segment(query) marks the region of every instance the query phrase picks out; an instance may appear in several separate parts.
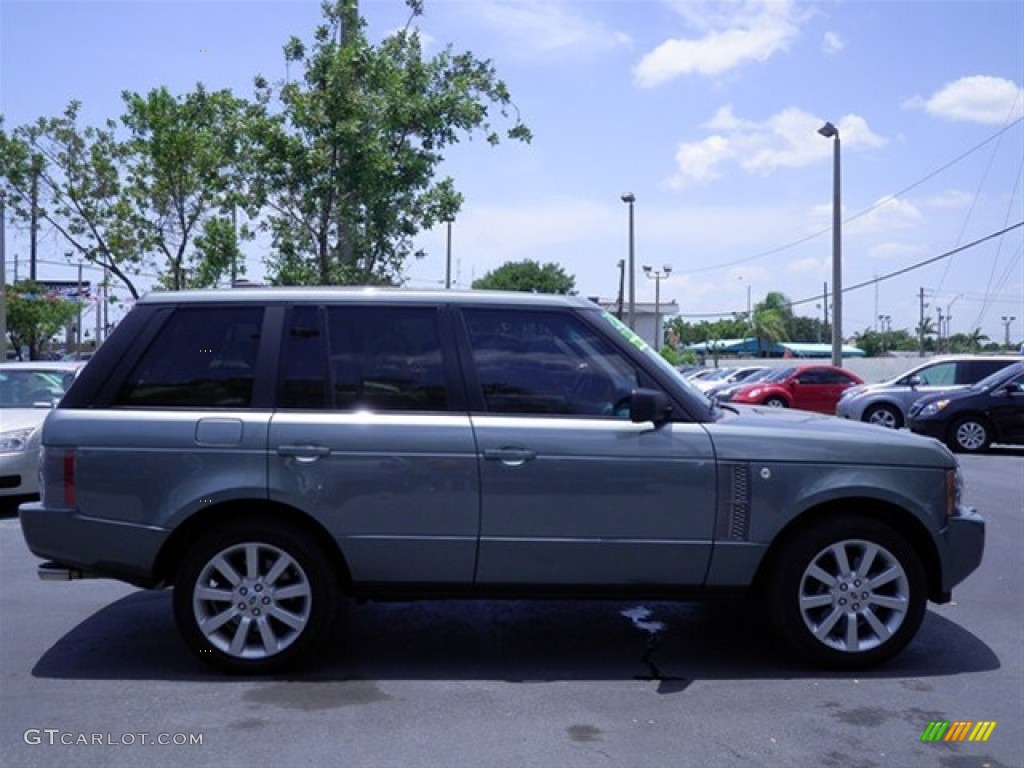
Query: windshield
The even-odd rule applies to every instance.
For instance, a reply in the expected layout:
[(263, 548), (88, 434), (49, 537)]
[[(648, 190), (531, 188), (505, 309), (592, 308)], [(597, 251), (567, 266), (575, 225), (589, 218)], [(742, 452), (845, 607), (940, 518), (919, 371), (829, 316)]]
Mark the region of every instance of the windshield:
[(602, 310), (601, 315), (611, 326), (660, 368), (665, 371), (670, 372), (692, 396), (704, 403), (710, 409), (714, 403), (699, 389), (659, 354), (652, 349), (641, 337), (612, 314)]
[(783, 367), (772, 371), (762, 380), (774, 382), (784, 380), (793, 374), (797, 370), (793, 367)]
[(61, 398), (74, 377), (73, 372), (25, 369), (13, 370), (0, 370), (0, 408), (32, 408), (41, 403), (51, 403)]

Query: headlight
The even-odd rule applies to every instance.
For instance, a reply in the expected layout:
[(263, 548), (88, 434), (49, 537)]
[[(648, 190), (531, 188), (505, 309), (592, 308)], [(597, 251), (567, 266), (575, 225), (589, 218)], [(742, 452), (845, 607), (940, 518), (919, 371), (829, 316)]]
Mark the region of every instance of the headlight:
[(949, 404), (950, 400), (946, 399), (942, 399), (931, 403), (922, 408), (918, 415), (921, 418), (925, 418), (936, 415), (945, 408)]
[(31, 428), (24, 428), (0, 433), (0, 453), (20, 453), (26, 450), (30, 437), (34, 430)]

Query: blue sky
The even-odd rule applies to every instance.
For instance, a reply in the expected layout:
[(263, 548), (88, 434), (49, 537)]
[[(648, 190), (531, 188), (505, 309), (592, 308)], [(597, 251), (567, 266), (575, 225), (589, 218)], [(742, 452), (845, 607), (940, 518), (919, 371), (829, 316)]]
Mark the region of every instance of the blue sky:
[[(443, 168), (467, 199), (453, 230), (454, 271), (462, 287), (506, 261), (528, 258), (563, 265), (584, 295), (615, 297), (619, 260), (627, 255), (627, 209), (619, 196), (635, 193), (637, 300), (654, 300), (654, 286), (639, 266), (673, 267), (660, 292), (688, 318), (746, 310), (748, 286), (754, 303), (771, 290), (785, 292), (799, 314), (821, 316), (815, 301), (831, 278), (832, 141), (815, 133), (827, 119), (839, 127), (842, 144), (845, 287), (911, 267), (1024, 220), (1024, 91), (1024, 2), (837, 0), (827, 2), (658, 0), (427, 0), (419, 26), (429, 53), (449, 44), (493, 61), (535, 138), (532, 144), (489, 147), (480, 136), (451, 148)], [(199, 82), (251, 97), (253, 75), (284, 79), (282, 44), (293, 34), (308, 40), (320, 16), (318, 2), (281, 2), (64, 2), (5, 0), (0, 5), (0, 105), (8, 128), (61, 112), (71, 99), (82, 100), (87, 123), (121, 114), (121, 90), (144, 91), (162, 85), (182, 94)], [(1011, 339), (1024, 339), (1024, 227), (952, 257), (844, 295), (844, 329), (848, 334), (878, 326), (878, 314), (891, 315), (893, 328), (913, 329), (918, 320), (918, 290), (924, 287), (929, 316), (952, 314), (951, 332), (982, 331), (1002, 341), (1004, 316), (1013, 316)], [(437, 229), (420, 237), (428, 258), (406, 265), (409, 286), (437, 287), (444, 279), (445, 232)], [(403, 25), (408, 13), (402, 0), (362, 0), (372, 39)], [(66, 248), (51, 235), (44, 238), (40, 258), (60, 262)], [(28, 254), (23, 234), (8, 230), (8, 257)], [(261, 275), (259, 242), (247, 253), (250, 275)], [(47, 265), (53, 277), (68, 277), (74, 270)]]

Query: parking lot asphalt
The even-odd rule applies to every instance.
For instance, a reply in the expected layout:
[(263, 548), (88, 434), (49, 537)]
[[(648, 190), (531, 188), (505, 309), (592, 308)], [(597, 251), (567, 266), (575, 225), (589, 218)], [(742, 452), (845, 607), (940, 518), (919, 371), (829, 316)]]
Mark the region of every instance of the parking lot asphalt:
[[(1024, 765), (1024, 579), (1024, 452), (1005, 450), (963, 458), (967, 501), (987, 517), (988, 533), (985, 561), (944, 606), (931, 605), (919, 636), (901, 656), (869, 673), (845, 674), (810, 669), (789, 654), (738, 601), (695, 603), (430, 601), (347, 606), (330, 649), (308, 669), (287, 677), (257, 678), (224, 677), (208, 669), (187, 652), (172, 622), (169, 592), (144, 592), (110, 581), (39, 582), (15, 516), (0, 518), (0, 766), (81, 766), (398, 766), (768, 766), (998, 768)], [(927, 742), (921, 738), (931, 722), (996, 722), (985, 742)]]

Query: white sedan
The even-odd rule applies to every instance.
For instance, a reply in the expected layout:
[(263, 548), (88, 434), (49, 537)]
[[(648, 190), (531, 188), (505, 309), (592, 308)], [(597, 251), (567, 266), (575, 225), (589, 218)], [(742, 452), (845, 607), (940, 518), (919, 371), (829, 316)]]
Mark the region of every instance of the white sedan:
[(41, 427), (50, 410), (58, 402), (82, 366), (82, 362), (14, 362), (0, 364), (0, 497), (38, 495), (38, 458)]

